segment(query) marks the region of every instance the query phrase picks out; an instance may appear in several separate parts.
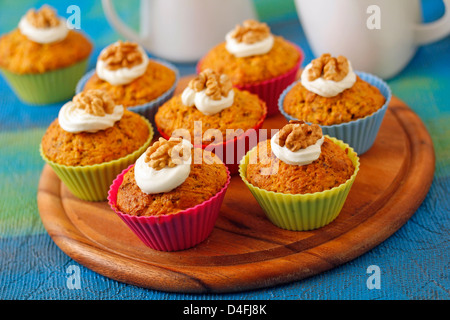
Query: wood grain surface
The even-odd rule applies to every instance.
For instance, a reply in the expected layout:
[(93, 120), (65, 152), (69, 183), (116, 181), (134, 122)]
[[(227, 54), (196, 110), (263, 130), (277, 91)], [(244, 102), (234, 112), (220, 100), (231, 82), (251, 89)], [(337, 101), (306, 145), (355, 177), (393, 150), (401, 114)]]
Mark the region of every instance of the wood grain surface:
[[(61, 182), (49, 166), (45, 165), (39, 182), (37, 199), (41, 219), (48, 233), (61, 250), (76, 261), (97, 273), (118, 281), (152, 289), (181, 293), (233, 292), (267, 287), (300, 280), (336, 267), (361, 255), (379, 244), (393, 234), (412, 216), (427, 194), (433, 178), (435, 159), (432, 141), (424, 125), (417, 115), (399, 99), (393, 97), (373, 147), (360, 158), (361, 168), (340, 215), (330, 224), (320, 229), (304, 232), (289, 231), (278, 228), (271, 223), (238, 175), (233, 177), (226, 195), (214, 230), (208, 239), (194, 248), (177, 252), (159, 252), (146, 247), (109, 207), (106, 202), (88, 202), (76, 199)], [(278, 115), (267, 119), (263, 127), (267, 129), (278, 129), (286, 123), (284, 117)], [(183, 88), (189, 79), (184, 77), (178, 86)]]

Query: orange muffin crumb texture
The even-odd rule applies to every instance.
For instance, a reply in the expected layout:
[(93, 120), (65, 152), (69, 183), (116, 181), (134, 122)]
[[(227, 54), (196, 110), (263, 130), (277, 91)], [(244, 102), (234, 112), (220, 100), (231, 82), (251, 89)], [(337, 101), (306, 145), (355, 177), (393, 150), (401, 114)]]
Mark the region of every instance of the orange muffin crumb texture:
[(66, 38), (58, 42), (43, 44), (36, 43), (30, 40), (17, 29), (0, 37), (0, 66), (11, 72), (19, 74), (37, 74), (55, 70), (70, 66), (87, 58), (91, 52), (93, 47), (89, 40), (85, 36), (78, 32), (71, 30), (70, 29)]
[(290, 165), (283, 162), (276, 157), (271, 150), (270, 140), (264, 141), (259, 143), (256, 150), (255, 160), (248, 164), (246, 175), (248, 181), (255, 186), (270, 191), (291, 194), (303, 194), (321, 192), (338, 186), (347, 181), (352, 175), (355, 169), (353, 164), (347, 153), (329, 139), (326, 136), (321, 148), (321, 153), (318, 159), (307, 165)]
[(295, 118), (304, 121), (321, 125), (333, 125), (351, 121), (368, 116), (382, 107), (386, 100), (377, 88), (364, 81), (358, 76), (355, 84), (350, 88), (345, 90), (334, 97), (323, 97), (307, 90), (300, 82), (293, 86), (291, 90), (286, 94), (283, 104), (283, 108), (286, 113)]
[(174, 84), (176, 80), (176, 75), (174, 71), (163, 65), (155, 61), (150, 60), (145, 73), (130, 83), (122, 85), (112, 85), (98, 77), (96, 73), (87, 81), (82, 91), (85, 91), (91, 89), (99, 89), (110, 93), (116, 104), (120, 104), (126, 107), (131, 107), (147, 103), (159, 97), (171, 88)]
[(192, 139), (194, 139), (194, 134), (195, 122), (200, 122), (202, 131), (202, 144), (211, 144), (210, 137), (205, 136), (205, 132), (209, 129), (218, 129), (222, 134), (223, 143), (227, 140), (226, 129), (236, 130), (241, 129), (245, 132), (246, 130), (254, 128), (261, 120), (266, 112), (265, 103), (260, 100), (257, 96), (247, 91), (238, 90), (234, 88), (234, 100), (233, 105), (213, 115), (205, 115), (194, 106), (190, 107), (183, 104), (180, 95), (175, 96), (163, 105), (159, 109), (155, 116), (155, 120), (157, 127), (170, 137), (176, 129), (184, 128), (189, 131)]
[(93, 133), (84, 132), (76, 133), (67, 132), (61, 128), (57, 118), (52, 122), (43, 137), (42, 142), (42, 147), (44, 155), (50, 160), (56, 163), (69, 166), (80, 166), (98, 164), (118, 159), (128, 155), (139, 149), (149, 138), (150, 132), (147, 124), (141, 116), (132, 112), (125, 110), (122, 119), (116, 122), (113, 127)]
[(261, 55), (257, 55), (246, 57), (236, 57), (227, 51), (225, 41), (210, 50), (201, 61), (200, 68), (202, 70), (209, 68), (220, 74), (225, 74), (229, 76), (234, 85), (240, 85), (253, 84), (277, 77), (289, 71), (296, 66), (301, 57), (299, 51), (290, 43), (279, 36), (274, 36), (274, 44), (272, 48), (268, 53)]
[[(154, 194), (147, 194), (141, 191), (134, 178), (134, 167), (127, 172), (124, 176), (123, 181), (117, 193), (117, 208), (123, 213), (138, 216), (156, 216), (176, 213), (183, 210), (193, 207), (209, 199), (220, 191), (227, 181), (227, 176), (226, 167), (217, 159), (216, 162), (203, 162), (199, 164), (192, 163), (190, 173), (186, 180), (178, 187), (169, 192)], [(204, 152), (203, 150), (195, 148), (199, 152)]]

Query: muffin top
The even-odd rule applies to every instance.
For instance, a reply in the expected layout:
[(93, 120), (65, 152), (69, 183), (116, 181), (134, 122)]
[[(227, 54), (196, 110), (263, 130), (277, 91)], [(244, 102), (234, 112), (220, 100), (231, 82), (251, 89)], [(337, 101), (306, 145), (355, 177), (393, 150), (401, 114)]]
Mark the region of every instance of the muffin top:
[(306, 67), (302, 73), (301, 80), (294, 85), (285, 96), (282, 107), (286, 113), (294, 117), (305, 121), (322, 125), (331, 125), (343, 123), (355, 120), (370, 115), (382, 107), (387, 99), (380, 93), (379, 89), (363, 80), (354, 73), (350, 63), (345, 57), (341, 56), (335, 58), (328, 54), (323, 54), (322, 56), (314, 60)]
[(53, 121), (45, 132), (41, 143), (43, 153), (49, 160), (62, 165), (75, 166), (94, 165), (118, 159), (132, 153), (142, 147), (149, 141), (151, 133), (147, 122), (139, 115), (125, 109), (120, 105), (116, 105), (106, 93), (96, 90), (79, 93), (61, 108), (58, 118)]
[[(264, 102), (260, 100), (258, 96), (249, 92), (233, 88), (228, 76), (206, 69), (193, 79), (189, 83), (181, 95), (177, 95), (161, 106), (155, 116), (156, 126), (167, 136), (171, 136), (176, 130), (185, 129), (190, 136), (192, 142), (199, 140), (205, 145), (215, 141), (216, 143), (223, 142), (232, 138), (254, 127), (263, 120), (266, 114), (266, 107)], [(223, 141), (216, 141), (219, 137)], [(197, 136), (201, 133), (201, 137)]]
[(199, 70), (211, 69), (217, 72), (228, 75), (234, 85), (241, 85), (253, 84), (277, 77), (285, 73), (294, 68), (299, 64), (301, 57), (299, 50), (292, 44), (281, 37), (272, 35), (268, 26), (264, 23), (260, 23), (253, 20), (246, 20), (242, 26), (238, 25), (225, 36), (226, 40), (213, 48), (204, 56), (199, 65)]
[(115, 102), (126, 107), (130, 107), (145, 104), (159, 97), (175, 85), (176, 77), (176, 73), (165, 65), (149, 59), (142, 47), (135, 43), (127, 41), (118, 41), (102, 50), (97, 60), (96, 71), (93, 75), (86, 83), (83, 90), (98, 89), (104, 90), (110, 94)]
[(308, 125), (302, 121), (291, 121), (269, 140), (260, 142), (250, 155), (246, 176), (248, 181), (255, 186), (270, 191), (289, 194), (303, 194), (319, 192), (337, 187), (348, 180), (354, 172), (355, 168), (346, 151), (342, 149), (330, 139), (322, 135), (322, 131), (318, 125)]
[(17, 28), (11, 32), (4, 35), (0, 38), (0, 67), (4, 68), (12, 72), (19, 74), (31, 74), (42, 73), (70, 66), (87, 58), (92, 50), (92, 45), (88, 39), (80, 33), (73, 30), (69, 30), (64, 19), (57, 16), (53, 8), (44, 5), (41, 9), (37, 10), (31, 9), (21, 19)]
[(167, 140), (160, 138), (137, 160), (135, 165), (124, 175), (123, 181), (118, 190), (116, 206), (119, 211), (123, 213), (138, 216), (156, 216), (176, 213), (195, 206), (209, 199), (220, 191), (224, 187), (228, 177), (225, 165), (213, 154), (200, 148), (195, 148), (186, 140), (171, 138)]

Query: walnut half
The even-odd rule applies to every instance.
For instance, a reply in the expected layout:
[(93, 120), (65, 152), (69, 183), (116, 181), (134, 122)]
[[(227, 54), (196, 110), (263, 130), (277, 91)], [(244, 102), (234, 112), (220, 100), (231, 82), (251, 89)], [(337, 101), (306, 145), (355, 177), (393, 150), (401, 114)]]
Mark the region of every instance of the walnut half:
[(61, 22), (53, 8), (47, 5), (43, 5), (39, 10), (30, 9), (26, 14), (26, 18), (28, 22), (32, 25), (37, 28), (49, 28), (58, 26)]
[(189, 82), (188, 87), (197, 92), (201, 91), (205, 89), (205, 93), (213, 100), (221, 100), (222, 96), (227, 97), (229, 93), (232, 89), (232, 85), (231, 81), (227, 75), (223, 74), (219, 75), (210, 69), (206, 69), (197, 75), (198, 76), (193, 79)]
[(103, 116), (106, 114), (111, 114), (114, 112), (115, 104), (111, 96), (107, 93), (101, 90), (98, 90), (88, 90), (80, 93), (74, 96), (73, 100), (72, 100), (76, 107), (77, 108), (84, 110), (88, 113), (97, 116)]
[(302, 121), (292, 120), (280, 130), (278, 134), (278, 140), (277, 142), (281, 147), (286, 146), (290, 151), (294, 152), (298, 150), (303, 149), (316, 143), (323, 136), (321, 127), (316, 124), (309, 125)]
[(156, 170), (160, 170), (166, 167), (172, 168), (181, 163), (181, 159), (185, 161), (189, 158), (190, 154), (189, 148), (184, 145), (181, 138), (172, 137), (168, 140), (161, 137), (155, 143), (146, 150), (145, 157), (144, 161), (152, 168)]
[(122, 68), (131, 68), (142, 63), (143, 59), (142, 54), (139, 50), (138, 44), (132, 42), (119, 40), (118, 42), (109, 46), (103, 51), (99, 57), (100, 60), (104, 61), (106, 68), (110, 70), (116, 70)]
[(345, 78), (349, 71), (349, 64), (347, 58), (343, 56), (333, 57), (327, 53), (326, 54), (322, 54), (319, 58), (315, 59), (311, 62), (312, 66), (309, 70), (308, 75), (308, 80), (313, 81), (318, 78), (322, 77), (327, 80), (340, 81)]
[(231, 33), (231, 37), (235, 39), (238, 42), (242, 42), (248, 44), (256, 43), (266, 38), (270, 35), (270, 27), (266, 23), (262, 23), (255, 20), (250, 19), (244, 21), (242, 25), (237, 25)]

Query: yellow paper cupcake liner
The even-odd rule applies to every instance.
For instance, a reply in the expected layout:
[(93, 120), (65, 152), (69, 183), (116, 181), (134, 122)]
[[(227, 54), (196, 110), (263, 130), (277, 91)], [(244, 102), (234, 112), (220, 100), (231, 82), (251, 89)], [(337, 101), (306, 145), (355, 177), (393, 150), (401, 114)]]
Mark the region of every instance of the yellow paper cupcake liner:
[(295, 231), (304, 231), (316, 229), (325, 226), (334, 220), (339, 214), (342, 209), (352, 185), (356, 178), (360, 166), (359, 159), (355, 151), (347, 144), (337, 139), (327, 136), (330, 139), (345, 151), (347, 148), (347, 153), (355, 167), (353, 175), (344, 183), (329, 190), (307, 194), (287, 194), (264, 190), (253, 185), (246, 179), (247, 166), (249, 162), (249, 158), (252, 152), (256, 152), (256, 147), (249, 151), (241, 161), (239, 170), (240, 176), (264, 211), (268, 219), (276, 226), (285, 229)]
[(106, 201), (110, 186), (115, 178), (126, 168), (133, 163), (143, 154), (150, 144), (153, 138), (154, 134), (153, 128), (148, 120), (143, 117), (149, 129), (149, 137), (142, 147), (132, 153), (122, 158), (99, 164), (83, 166), (67, 166), (56, 163), (48, 159), (44, 154), (40, 144), (40, 153), (45, 162), (51, 166), (60, 179), (75, 196), (83, 200), (90, 201)]

